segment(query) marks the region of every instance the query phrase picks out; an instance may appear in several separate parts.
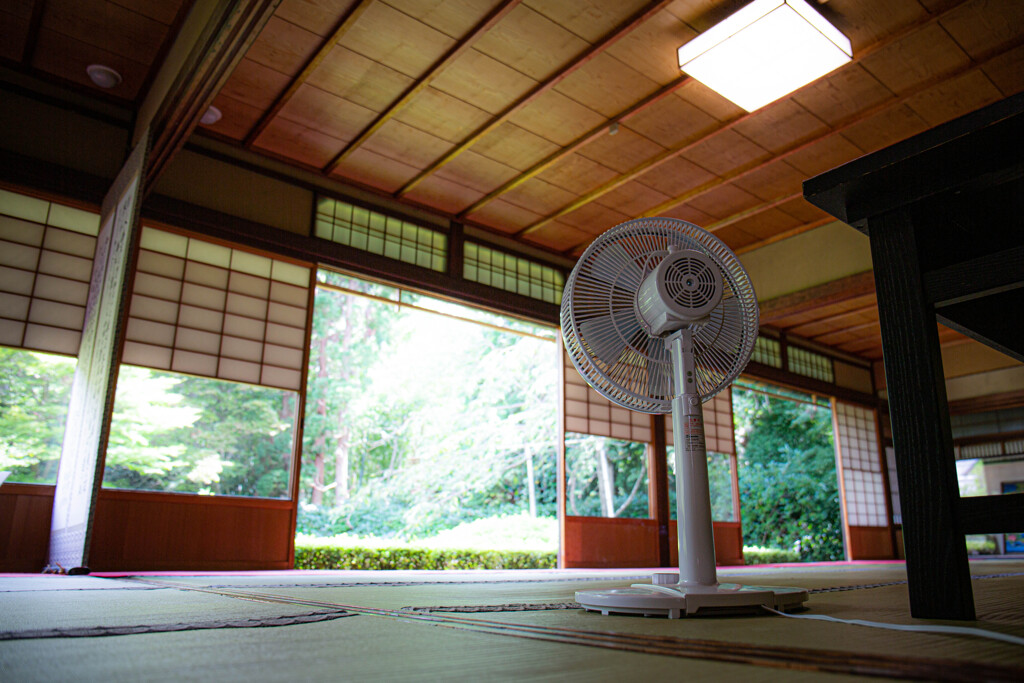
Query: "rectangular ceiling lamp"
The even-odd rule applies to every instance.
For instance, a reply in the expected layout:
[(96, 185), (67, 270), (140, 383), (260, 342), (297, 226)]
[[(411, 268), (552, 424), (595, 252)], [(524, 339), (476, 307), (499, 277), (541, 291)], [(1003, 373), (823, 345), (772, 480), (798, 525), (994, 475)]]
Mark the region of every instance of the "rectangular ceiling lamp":
[(680, 69), (748, 111), (753, 111), (826, 74), (852, 59), (852, 47), (849, 40), (803, 0), (756, 0), (678, 49)]

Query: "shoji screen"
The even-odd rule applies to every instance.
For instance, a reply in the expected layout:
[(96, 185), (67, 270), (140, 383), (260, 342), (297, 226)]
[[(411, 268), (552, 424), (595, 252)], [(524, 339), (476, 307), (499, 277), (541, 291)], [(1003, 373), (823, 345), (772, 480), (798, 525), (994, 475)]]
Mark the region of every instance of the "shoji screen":
[(889, 527), (886, 502), (886, 494), (874, 411), (863, 407), (836, 401), (834, 405), (836, 444), (842, 468), (840, 475), (845, 497), (844, 508), (848, 526), (875, 527)]
[(75, 355), (79, 348), (100, 217), (96, 214), (11, 192), (0, 190), (0, 345)]
[(648, 443), (652, 442), (651, 416), (626, 409), (611, 403), (589, 386), (573, 365), (569, 356), (563, 349), (565, 430), (569, 432), (602, 436), (631, 441)]
[(309, 293), (312, 268), (187, 236), (147, 227), (143, 228), (137, 271), (134, 283), (123, 363), (292, 390), (300, 389)]

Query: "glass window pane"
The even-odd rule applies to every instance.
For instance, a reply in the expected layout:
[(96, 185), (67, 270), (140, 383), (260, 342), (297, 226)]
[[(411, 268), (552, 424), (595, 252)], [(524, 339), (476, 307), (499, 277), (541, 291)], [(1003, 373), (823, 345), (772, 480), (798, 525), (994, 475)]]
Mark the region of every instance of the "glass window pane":
[(0, 347), (0, 470), (11, 472), (7, 482), (55, 484), (71, 387), (76, 361), (72, 358), (3, 347)]
[(646, 444), (578, 433), (567, 433), (565, 437), (566, 459), (566, 513), (575, 516), (649, 518)]
[(119, 372), (103, 485), (108, 488), (286, 499), (288, 495), (296, 403), (294, 392), (123, 365)]

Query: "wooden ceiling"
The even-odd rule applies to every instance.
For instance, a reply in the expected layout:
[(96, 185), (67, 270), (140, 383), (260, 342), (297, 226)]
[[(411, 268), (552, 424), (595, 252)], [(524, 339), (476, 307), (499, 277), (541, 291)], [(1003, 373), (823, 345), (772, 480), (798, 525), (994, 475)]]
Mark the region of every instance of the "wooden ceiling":
[[(742, 0), (281, 0), (212, 102), (224, 116), (200, 133), (463, 222), (573, 259), (594, 237), (615, 224), (637, 216), (662, 215), (684, 218), (707, 228), (741, 253), (832, 221), (802, 198), (801, 181), (852, 159), (1024, 90), (1024, 3), (1019, 0), (810, 0), (853, 42), (853, 62), (751, 114), (678, 71), (676, 49), (746, 3)], [(137, 105), (193, 0), (13, 0), (0, 8), (2, 58), (32, 72), (91, 88), (83, 68), (91, 62), (107, 63), (124, 74), (124, 83), (106, 94)], [(779, 327), (868, 358), (880, 353), (874, 294), (865, 292), (819, 311), (820, 318), (779, 319)]]
[[(0, 5), (0, 59), (45, 76), (131, 102), (140, 101), (161, 60), (168, 50), (192, 0), (5, 0)], [(103, 91), (93, 85), (86, 73), (89, 64), (104, 64), (122, 74), (122, 82), (110, 91)]]
[[(793, 294), (761, 302), (760, 311), (761, 323), (791, 336), (800, 338), (850, 354), (873, 361), (882, 359), (881, 333), (873, 273), (868, 271)], [(939, 342), (943, 346), (974, 342), (963, 334), (942, 325), (938, 325)]]

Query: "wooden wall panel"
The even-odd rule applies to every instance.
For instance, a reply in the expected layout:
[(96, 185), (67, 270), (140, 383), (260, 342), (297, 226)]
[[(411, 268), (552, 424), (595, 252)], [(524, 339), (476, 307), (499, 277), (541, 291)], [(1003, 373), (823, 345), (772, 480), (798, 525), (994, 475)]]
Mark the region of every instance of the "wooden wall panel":
[[(724, 522), (714, 521), (713, 528), (716, 566), (735, 566), (744, 564), (743, 550), (742, 529), (740, 522)], [(670, 520), (669, 525), (670, 559), (671, 565), (678, 565), (678, 553), (677, 526), (675, 520)]]
[(99, 495), (90, 551), (90, 569), (97, 571), (232, 570), (287, 569), (293, 565), (295, 503), (291, 501), (198, 496), (103, 489)]
[(14, 484), (6, 483), (0, 489), (0, 572), (21, 572), (34, 573), (41, 572), (47, 563), (48, 548), (54, 489), (53, 485)]
[(653, 567), (658, 566), (657, 523), (649, 519), (579, 517), (566, 515), (563, 541), (565, 568), (598, 568)]
[[(563, 539), (566, 568), (650, 568), (659, 566), (657, 539), (658, 529), (656, 521), (649, 519), (607, 518), (565, 516), (565, 534)], [(743, 565), (741, 524), (737, 522), (714, 522), (714, 534), (717, 565)], [(669, 534), (672, 567), (678, 565), (678, 547), (675, 521), (670, 521)]]
[(893, 536), (888, 527), (850, 526), (847, 541), (850, 558), (858, 560), (894, 559), (893, 544)]

